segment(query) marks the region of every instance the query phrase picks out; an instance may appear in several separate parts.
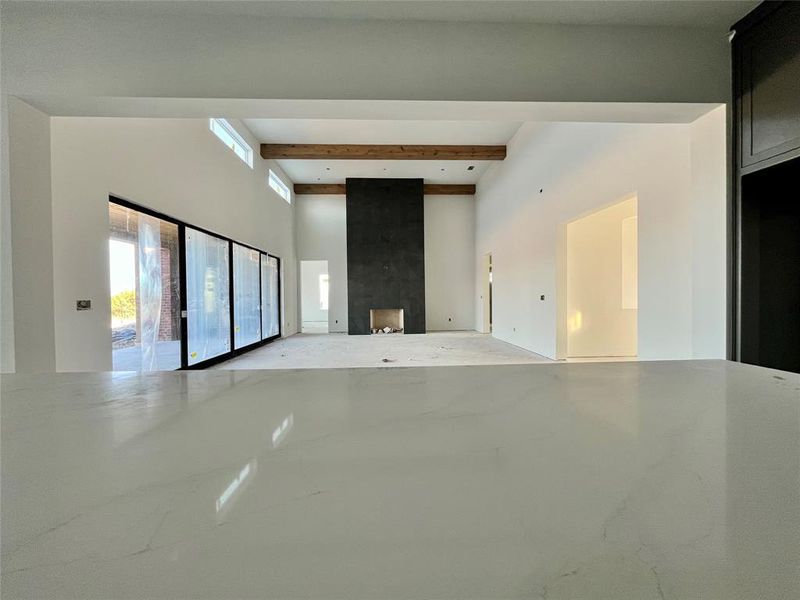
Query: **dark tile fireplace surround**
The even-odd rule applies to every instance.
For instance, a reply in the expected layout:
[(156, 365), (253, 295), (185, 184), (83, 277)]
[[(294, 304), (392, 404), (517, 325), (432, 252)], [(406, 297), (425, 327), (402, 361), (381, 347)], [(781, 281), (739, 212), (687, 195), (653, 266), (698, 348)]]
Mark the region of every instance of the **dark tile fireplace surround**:
[(370, 335), (370, 309), (403, 309), (403, 330), (405, 334), (425, 333), (424, 206), (423, 179), (374, 179), (352, 178), (346, 181), (348, 291), (349, 335)]

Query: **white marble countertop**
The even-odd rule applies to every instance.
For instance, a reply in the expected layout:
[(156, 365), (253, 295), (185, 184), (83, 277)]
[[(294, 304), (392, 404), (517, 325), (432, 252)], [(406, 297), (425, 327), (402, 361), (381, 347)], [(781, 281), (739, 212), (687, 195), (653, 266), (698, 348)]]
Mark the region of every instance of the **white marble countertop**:
[(147, 374), (72, 374), (2, 377), (2, 598), (402, 598), (783, 599), (800, 597), (800, 376), (720, 361), (288, 371), (221, 371)]

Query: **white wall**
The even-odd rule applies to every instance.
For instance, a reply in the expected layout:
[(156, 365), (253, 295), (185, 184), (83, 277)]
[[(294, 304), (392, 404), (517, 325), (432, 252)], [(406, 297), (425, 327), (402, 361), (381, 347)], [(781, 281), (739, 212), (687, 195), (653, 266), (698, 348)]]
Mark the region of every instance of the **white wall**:
[[(559, 228), (576, 217), (634, 193), (638, 194), (639, 254), (639, 288), (638, 355), (643, 358), (690, 358), (694, 355), (693, 341), (694, 269), (725, 273), (724, 244), (711, 253), (693, 249), (694, 226), (693, 213), (701, 209), (692, 200), (690, 125), (579, 124), (571, 123), (537, 124), (525, 123), (508, 146), (508, 158), (490, 169), (478, 184), (475, 270), (481, 270), (483, 255), (491, 251), (493, 260), (494, 336), (552, 358), (565, 355), (564, 337), (558, 335), (566, 321), (557, 312), (556, 291), (563, 286), (558, 268), (564, 254), (558, 243)], [(718, 180), (713, 191), (698, 201), (704, 204), (703, 212), (716, 223), (725, 223), (725, 173), (706, 174)], [(714, 285), (713, 295), (703, 294), (708, 300), (707, 311), (725, 315), (724, 280)], [(716, 347), (724, 348), (724, 330), (707, 334)], [(724, 119), (709, 128), (724, 137)]]
[(426, 325), (427, 331), (454, 330), (471, 330), (475, 328), (474, 316), (475, 308), (475, 272), (474, 268), (475, 244), (475, 199), (470, 196), (424, 196)]
[[(46, 372), (55, 370), (54, 331), (52, 213), (51, 200), (50, 117), (13, 97), (8, 105), (9, 127), (8, 178), (10, 204), (9, 214), (12, 232), (4, 231), (3, 243), (3, 371)], [(11, 254), (6, 254), (10, 245)]]
[[(210, 132), (207, 119), (139, 119), (55, 118), (51, 119), (53, 231), (53, 260), (56, 338), (56, 369), (63, 371), (111, 369), (109, 278), (108, 273), (108, 195), (112, 194), (282, 257), (284, 302), (284, 336), (296, 332), (296, 264), (292, 206), (272, 191), (266, 183), (267, 168), (280, 169), (256, 156), (252, 170)], [(75, 299), (92, 299), (92, 311), (75, 312)], [(247, 130), (233, 122), (252, 147), (258, 146)]]
[(328, 315), (330, 332), (346, 332), (348, 328), (347, 293), (347, 252), (346, 229), (346, 200), (344, 195), (302, 195), (294, 197), (297, 235), (297, 260), (328, 260), (329, 286), (329, 308)]
[(300, 260), (300, 286), (301, 308), (301, 324), (312, 323), (328, 323), (328, 310), (321, 308), (320, 285), (320, 276), (327, 275), (328, 268), (327, 261), (314, 260), (306, 261)]
[(693, 358), (715, 358), (724, 357), (726, 353), (726, 311), (721, 309), (726, 304), (726, 269), (722, 268), (727, 259), (726, 200), (726, 173), (727, 167), (725, 130), (726, 116), (725, 107), (720, 107), (693, 122), (690, 126), (691, 160), (691, 206), (693, 255), (706, 257), (704, 260), (695, 260), (692, 265), (692, 285), (693, 295), (692, 334)]
[[(617, 203), (569, 223), (566, 227), (567, 261), (566, 309), (567, 321), (567, 353), (569, 357), (632, 356), (637, 355), (637, 309), (624, 307), (623, 258), (626, 252), (623, 241), (623, 220), (637, 217), (636, 197)], [(630, 250), (635, 265), (637, 252), (635, 244)], [(635, 287), (635, 277), (630, 281)]]

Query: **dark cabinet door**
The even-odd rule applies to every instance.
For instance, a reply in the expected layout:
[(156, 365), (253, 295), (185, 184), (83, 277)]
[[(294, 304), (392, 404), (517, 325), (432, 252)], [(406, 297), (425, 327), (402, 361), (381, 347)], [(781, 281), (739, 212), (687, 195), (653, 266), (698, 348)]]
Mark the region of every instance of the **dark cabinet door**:
[(800, 2), (787, 2), (741, 36), (739, 44), (741, 139), (740, 166), (745, 167), (770, 158), (800, 149)]

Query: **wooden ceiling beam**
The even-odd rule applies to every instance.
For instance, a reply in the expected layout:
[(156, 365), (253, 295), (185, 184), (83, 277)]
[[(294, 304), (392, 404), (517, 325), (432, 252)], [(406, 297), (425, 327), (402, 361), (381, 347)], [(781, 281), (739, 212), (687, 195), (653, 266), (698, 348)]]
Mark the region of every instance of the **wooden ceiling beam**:
[(369, 160), (503, 160), (506, 156), (506, 145), (388, 145), (366, 144), (261, 144), (260, 149), (261, 157), (265, 159), (286, 159)]
[[(294, 193), (297, 195), (342, 195), (346, 194), (346, 184), (318, 184), (298, 183), (294, 185)], [(424, 184), (424, 195), (474, 195), (477, 187), (473, 184)]]
[(294, 186), (294, 193), (297, 195), (344, 195), (346, 192), (346, 184), (318, 184), (296, 183)]
[(476, 191), (476, 184), (424, 184), (424, 195), (474, 195)]

